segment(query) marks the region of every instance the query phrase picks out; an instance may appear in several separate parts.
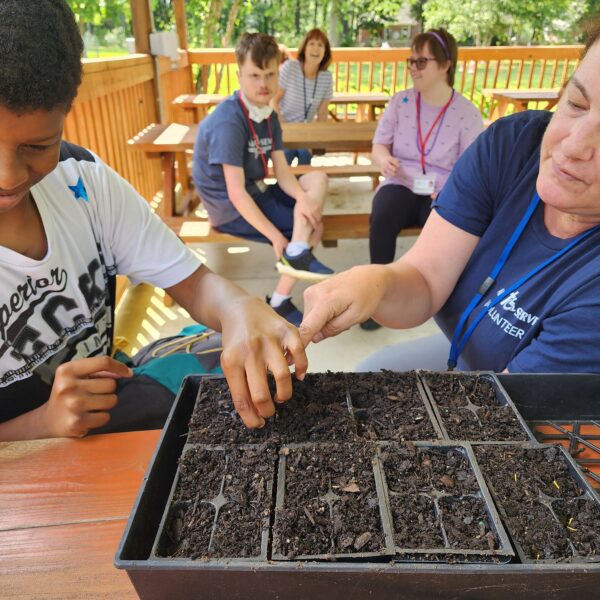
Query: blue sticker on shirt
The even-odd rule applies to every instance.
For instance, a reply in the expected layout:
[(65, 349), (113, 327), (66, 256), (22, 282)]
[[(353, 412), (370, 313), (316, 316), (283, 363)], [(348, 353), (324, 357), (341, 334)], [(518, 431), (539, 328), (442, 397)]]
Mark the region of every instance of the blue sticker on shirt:
[(89, 202), (89, 198), (81, 177), (79, 177), (75, 186), (68, 185), (69, 188), (73, 193), (76, 200), (82, 198), (84, 201)]

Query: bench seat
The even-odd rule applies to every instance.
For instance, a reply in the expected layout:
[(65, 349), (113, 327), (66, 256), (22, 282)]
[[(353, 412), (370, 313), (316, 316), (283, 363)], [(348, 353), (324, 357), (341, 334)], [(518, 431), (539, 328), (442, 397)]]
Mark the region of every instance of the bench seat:
[[(369, 214), (362, 213), (358, 214), (345, 214), (323, 215), (324, 226), (323, 245), (327, 247), (335, 247), (339, 239), (363, 239), (369, 237)], [(177, 218), (163, 218), (167, 225), (186, 243), (241, 242), (240, 238), (214, 230), (208, 221), (204, 219), (190, 217), (185, 219)], [(400, 236), (417, 236), (422, 228), (417, 227), (403, 229)]]

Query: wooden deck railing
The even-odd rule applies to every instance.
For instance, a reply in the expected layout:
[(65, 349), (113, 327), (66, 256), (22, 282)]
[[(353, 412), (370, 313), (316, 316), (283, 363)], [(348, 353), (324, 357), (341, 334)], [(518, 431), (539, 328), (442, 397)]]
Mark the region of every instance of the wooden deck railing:
[(152, 57), (145, 55), (133, 55), (128, 57), (108, 59), (91, 59), (85, 61), (83, 80), (72, 109), (65, 122), (65, 140), (90, 148), (134, 186), (146, 199), (151, 200), (156, 191), (161, 187), (160, 159), (148, 159), (141, 153), (128, 152), (126, 141), (150, 123), (159, 121), (157, 109), (155, 86), (155, 71)]
[[(480, 109), (485, 117), (489, 117), (489, 103), (481, 93), (482, 88), (533, 88), (560, 87), (572, 73), (577, 65), (582, 46), (544, 46), (540, 47), (464, 47), (459, 49), (455, 88), (475, 103)], [(410, 54), (410, 48), (334, 48), (330, 69), (334, 77), (334, 90), (343, 92), (358, 91), (373, 91), (393, 94), (410, 86), (409, 72), (406, 66), (406, 59)], [(199, 88), (208, 93), (231, 94), (237, 87), (235, 57), (233, 49), (203, 49), (189, 51), (190, 64), (198, 65)]]

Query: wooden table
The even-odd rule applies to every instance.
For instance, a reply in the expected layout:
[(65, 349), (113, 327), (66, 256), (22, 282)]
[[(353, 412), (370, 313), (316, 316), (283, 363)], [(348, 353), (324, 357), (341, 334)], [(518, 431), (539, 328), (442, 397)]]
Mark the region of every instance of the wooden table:
[(391, 98), (386, 94), (375, 92), (334, 92), (333, 97), (328, 106), (335, 108), (338, 105), (356, 104), (358, 108), (357, 113), (359, 113), (363, 108), (366, 112), (366, 117), (368, 121), (376, 121), (376, 109), (384, 109)]
[[(152, 155), (158, 154), (161, 158), (163, 177), (163, 195), (162, 212), (163, 217), (175, 217), (175, 196), (174, 191), (176, 182), (175, 171), (176, 154), (179, 156), (180, 169), (185, 167), (184, 152), (193, 149), (198, 125), (169, 124), (151, 124), (128, 142), (129, 148), (133, 150), (142, 151)], [(322, 149), (328, 152), (370, 152), (376, 126), (376, 122), (342, 122), (329, 121), (325, 122), (299, 123), (282, 123), (283, 139), (286, 148), (299, 148)]]
[[(217, 105), (224, 100), (227, 96), (216, 94), (184, 94), (178, 96), (173, 100), (172, 104), (180, 110), (183, 117), (184, 122), (197, 123), (207, 115), (210, 108)], [(367, 120), (376, 121), (376, 109), (384, 109), (390, 98), (387, 94), (375, 92), (334, 92), (333, 97), (329, 104), (330, 109), (335, 110), (337, 105), (343, 105), (356, 104), (361, 109), (366, 110)]]
[(549, 89), (545, 88), (523, 89), (484, 88), (482, 92), (485, 96), (490, 97), (491, 104), (490, 119), (492, 121), (505, 115), (509, 105), (513, 104), (515, 112), (519, 112), (527, 110), (529, 102), (546, 102), (545, 109), (550, 110), (558, 103), (560, 89), (556, 88)]
[(25, 442), (0, 443), (0, 597), (19, 599), (33, 598), (82, 599), (122, 599), (138, 598), (126, 573), (113, 567), (113, 560), (146, 468), (159, 437), (160, 430), (91, 436), (82, 440), (60, 439)]
[(173, 100), (172, 104), (181, 110), (181, 113), (184, 117), (184, 122), (197, 123), (207, 115), (209, 109), (223, 101), (227, 96), (219, 94), (183, 94), (178, 96)]

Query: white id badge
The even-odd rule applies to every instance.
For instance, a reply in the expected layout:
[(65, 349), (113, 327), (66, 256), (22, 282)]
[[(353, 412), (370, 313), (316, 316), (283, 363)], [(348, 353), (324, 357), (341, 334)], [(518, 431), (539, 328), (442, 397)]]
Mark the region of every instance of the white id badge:
[(428, 196), (433, 194), (435, 191), (435, 186), (436, 174), (435, 173), (429, 174), (415, 176), (413, 180), (413, 184), (412, 189), (413, 193), (420, 195), (424, 195)]
[(263, 193), (267, 190), (268, 186), (265, 182), (264, 180), (255, 180), (255, 183), (260, 192)]

